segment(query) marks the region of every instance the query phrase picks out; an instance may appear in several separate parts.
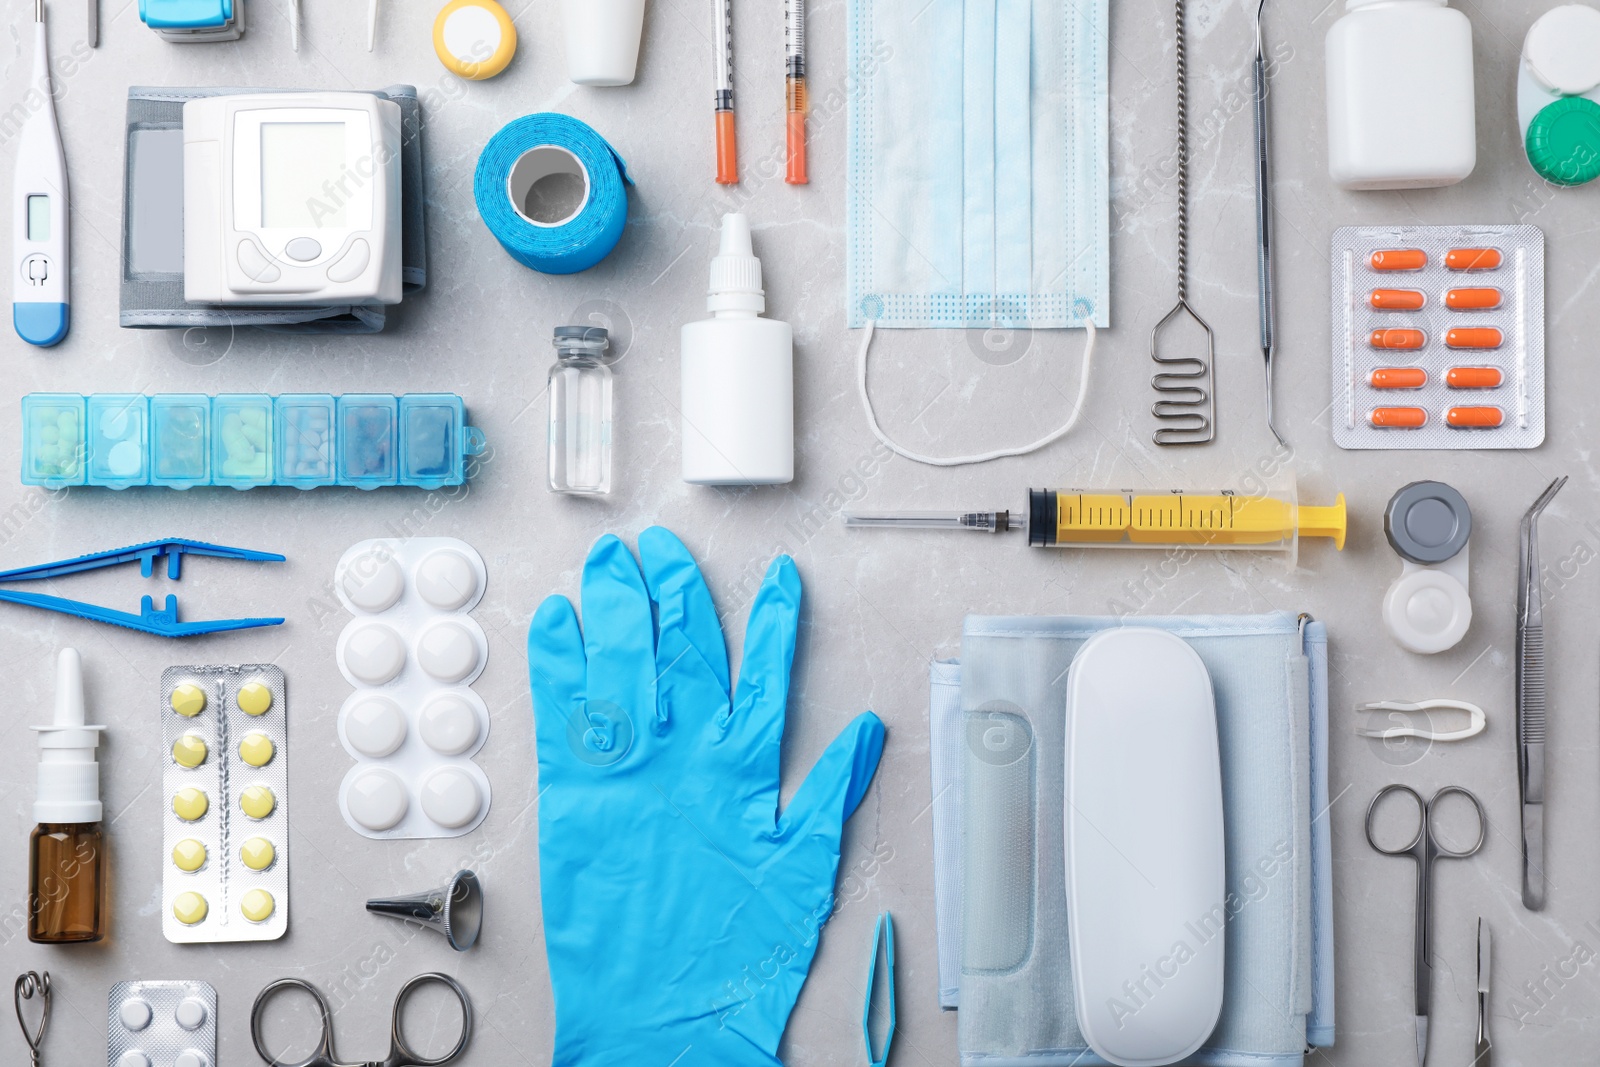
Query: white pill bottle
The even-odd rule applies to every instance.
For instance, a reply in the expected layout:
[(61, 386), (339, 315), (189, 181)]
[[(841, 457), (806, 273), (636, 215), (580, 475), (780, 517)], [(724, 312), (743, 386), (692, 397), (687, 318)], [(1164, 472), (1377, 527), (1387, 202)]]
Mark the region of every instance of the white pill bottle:
[(1346, 0), (1346, 14), (1331, 27), (1326, 38), (1326, 81), (1330, 176), (1337, 185), (1352, 190), (1405, 189), (1453, 185), (1468, 176), (1476, 163), (1474, 88), (1471, 25), (1466, 16), (1440, 0)]
[(743, 213), (723, 215), (718, 255), (712, 260), (706, 308), (713, 317), (684, 325), (681, 331), (682, 472), (685, 483), (704, 485), (767, 485), (789, 483), (794, 477), (794, 390), (792, 329), (788, 323), (762, 317), (765, 305), (760, 262), (753, 254), (749, 221)]

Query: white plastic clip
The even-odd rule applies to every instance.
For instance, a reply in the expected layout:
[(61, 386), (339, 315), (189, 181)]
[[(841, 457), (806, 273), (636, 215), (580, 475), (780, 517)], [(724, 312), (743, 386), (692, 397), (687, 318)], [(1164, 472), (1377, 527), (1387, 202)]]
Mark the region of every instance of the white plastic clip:
[(1383, 739), (1416, 738), (1433, 741), (1455, 741), (1470, 738), (1482, 732), (1486, 726), (1486, 715), (1482, 708), (1469, 702), (1439, 698), (1419, 702), (1379, 701), (1360, 704), (1354, 709), (1358, 712), (1388, 712), (1391, 720), (1404, 722), (1403, 717), (1415, 713), (1427, 713), (1433, 710), (1463, 711), (1469, 715), (1471, 721), (1465, 728), (1453, 731), (1435, 732), (1430, 728), (1422, 729), (1408, 723), (1380, 728), (1357, 725), (1355, 732), (1359, 736)]

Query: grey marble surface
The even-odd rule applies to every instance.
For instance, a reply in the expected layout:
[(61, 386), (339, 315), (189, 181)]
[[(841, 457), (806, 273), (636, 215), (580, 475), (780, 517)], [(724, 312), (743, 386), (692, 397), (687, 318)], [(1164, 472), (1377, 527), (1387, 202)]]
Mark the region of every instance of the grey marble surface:
[[(1281, 364), (1276, 397), (1293, 454), (1275, 448), (1263, 425), (1255, 293), (1246, 4), (1200, 0), (1190, 9), (1194, 153), (1193, 301), (1217, 328), (1221, 430), (1213, 446), (1176, 452), (1150, 445), (1147, 331), (1172, 300), (1173, 190), (1160, 176), (1172, 142), (1171, 9), (1161, 0), (1127, 0), (1112, 12), (1113, 313), (1080, 428), (1043, 455), (950, 472), (881, 457), (854, 394), (855, 337), (844, 327), (844, 0), (812, 0), (812, 185), (782, 184), (781, 4), (740, 5), (737, 24), (743, 186), (719, 189), (711, 177), (709, 3), (653, 0), (638, 82), (626, 89), (581, 89), (566, 82), (555, 0), (515, 4), (521, 53), (501, 78), (471, 85), (444, 74), (428, 44), (435, 4), (383, 0), (377, 51), (363, 51), (365, 4), (305, 0), (305, 42), (292, 54), (282, 0), (250, 0), (250, 32), (238, 45), (169, 46), (140, 25), (133, 0), (104, 0), (103, 44), (64, 81), (60, 110), (73, 182), (74, 329), (59, 349), (32, 351), (5, 332), (1, 411), (29, 390), (460, 391), (493, 450), (469, 491), (36, 491), (0, 478), (0, 560), (10, 567), (171, 534), (284, 551), (286, 565), (195, 564), (179, 590), (190, 617), (283, 613), (285, 627), (178, 644), (8, 607), (0, 610), (0, 662), (11, 696), (0, 722), (0, 956), (6, 971), (49, 967), (58, 986), (44, 1063), (97, 1063), (110, 983), (129, 977), (205, 977), (221, 994), (222, 1063), (250, 1064), (248, 1005), (266, 980), (290, 974), (345, 991), (338, 1026), (345, 1054), (379, 1055), (391, 996), (405, 976), (435, 967), (460, 975), (480, 1010), (468, 1063), (547, 1063), (554, 1031), (537, 904), (536, 792), (523, 636), (535, 603), (551, 592), (575, 594), (583, 555), (595, 536), (661, 523), (680, 533), (702, 562), (737, 649), (751, 594), (775, 549), (795, 554), (807, 592), (784, 757), (785, 794), (856, 711), (872, 707), (890, 726), (879, 777), (845, 838), (843, 897), (789, 1026), (782, 1057), (790, 1064), (859, 1064), (861, 987), (872, 920), (885, 907), (899, 918), (899, 1065), (956, 1063), (955, 1017), (937, 1011), (925, 712), (927, 661), (955, 654), (964, 613), (1309, 611), (1330, 625), (1339, 1044), (1311, 1060), (1340, 1064), (1411, 1063), (1411, 870), (1371, 853), (1360, 834), (1366, 800), (1384, 783), (1465, 784), (1483, 797), (1492, 827), (1481, 855), (1438, 871), (1433, 1063), (1468, 1063), (1472, 1047), (1474, 920), (1485, 915), (1498, 938), (1494, 1024), (1500, 1064), (1573, 1062), (1600, 1041), (1600, 943), (1594, 561), (1600, 558), (1600, 476), (1591, 447), (1597, 187), (1556, 193), (1537, 182), (1520, 157), (1511, 96), (1517, 54), (1537, 4), (1462, 5), (1474, 22), (1480, 164), (1451, 190), (1346, 195), (1330, 188), (1323, 165), (1322, 39), (1340, 6), (1268, 5), (1274, 54)], [(379, 337), (297, 340), (126, 332), (116, 325), (124, 93), (129, 84), (363, 88), (410, 81), (425, 92), (431, 283)], [(1548, 235), (1549, 438), (1540, 450), (1507, 454), (1339, 452), (1329, 440), (1327, 246), (1335, 224), (1533, 221)], [(358, 539), (404, 531), (462, 536), (483, 552), (492, 578), (477, 615), (493, 645), (478, 691), (491, 706), (494, 729), (480, 759), (494, 783), (494, 808), (478, 833), (452, 841), (371, 843), (343, 825), (334, 797), (349, 760), (335, 738), (336, 711), (348, 692), (333, 660), (343, 616), (328, 586), (339, 553)], [(277, 661), (290, 677), (293, 812), (292, 927), (283, 941), (253, 946), (177, 947), (160, 936), (159, 672), (170, 663)], [(1017, 538), (846, 532), (836, 518), (843, 506), (1017, 507), (1030, 484), (1242, 485), (1292, 464), (1307, 501), (1348, 495), (1353, 531), (1344, 552), (1309, 544), (1293, 574), (1256, 558), (1204, 556), (1167, 570), (1154, 555), (1028, 551)], [(717, 217), (738, 206), (752, 215), (772, 314), (795, 324), (799, 477), (783, 489), (690, 489), (677, 478), (677, 328), (699, 316)], [(471, 199), (471, 171), (482, 143), (508, 119), (537, 110), (563, 110), (589, 121), (620, 149), (638, 183), (622, 244), (599, 268), (571, 277), (541, 277), (511, 262), (480, 224)], [(52, 653), (66, 643), (83, 651), (93, 720), (110, 724), (101, 772), (114, 865), (112, 936), (99, 946), (47, 950), (19, 935), (36, 750), (27, 725), (49, 714)], [(1081, 333), (1016, 335), (998, 356), (976, 335), (898, 334), (875, 343), (873, 390), (885, 423), (912, 448), (964, 452), (1039, 436), (1071, 406)], [(1378, 624), (1380, 596), (1401, 565), (1382, 538), (1381, 507), (1398, 486), (1421, 477), (1451, 481), (1474, 506), (1472, 630), (1454, 651), (1422, 658), (1393, 647)], [(1532, 915), (1519, 904), (1512, 661), (1517, 516), (1561, 472), (1574, 478), (1544, 519), (1551, 712), (1549, 909)], [(619, 334), (617, 491), (605, 501), (558, 498), (543, 489), (544, 385), (551, 327), (593, 316)], [(435, 883), (466, 862), (479, 868), (490, 895), (483, 943), (466, 956), (360, 911), (365, 896)], [(1488, 709), (1488, 732), (1464, 744), (1394, 752), (1351, 733), (1356, 701), (1464, 697)], [(23, 0), (7, 0), (0, 111), (22, 97), (27, 77)], [(63, 594), (130, 608), (159, 582), (122, 571), (60, 584)], [(83, 36), (83, 0), (50, 0), (56, 52)], [(0, 1026), (0, 1060), (20, 1063), (24, 1049), (9, 1020)], [(17, 470), (20, 439), (7, 418), (0, 470)], [(16, 138), (0, 134), (0, 168), (10, 167)]]

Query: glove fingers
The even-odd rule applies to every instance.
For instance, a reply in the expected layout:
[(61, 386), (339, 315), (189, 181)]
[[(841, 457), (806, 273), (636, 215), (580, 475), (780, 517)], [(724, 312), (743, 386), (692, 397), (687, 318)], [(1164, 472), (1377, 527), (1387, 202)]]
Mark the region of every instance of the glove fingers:
[(799, 788), (778, 823), (779, 835), (786, 838), (796, 834), (813, 834), (830, 847), (836, 862), (839, 837), (844, 823), (855, 810), (870, 785), (881, 754), (885, 731), (882, 721), (872, 712), (864, 712), (855, 718), (830, 744)]
[(588, 667), (584, 689), (589, 712), (614, 721), (618, 715), (633, 725), (633, 735), (642, 735), (656, 714), (655, 683), (654, 626), (649, 598), (639, 569), (627, 547), (612, 534), (598, 539), (586, 561), (582, 578), (583, 642)]
[(557, 759), (568, 750), (566, 736), (569, 725), (582, 710), (586, 671), (586, 656), (577, 618), (567, 597), (557, 595), (546, 598), (535, 613), (528, 633), (527, 654), (535, 721), (537, 755), (542, 765)]
[(742, 660), (730, 732), (736, 734), (745, 747), (747, 758), (758, 771), (756, 778), (764, 786), (769, 778), (774, 804), (780, 775), (781, 744), (784, 727), (801, 601), (801, 581), (792, 559), (784, 554), (771, 563), (755, 599), (746, 629)]
[(701, 572), (687, 549), (675, 535), (661, 527), (650, 527), (639, 536), (639, 555), (649, 596), (656, 605), (656, 683), (669, 716), (681, 710), (709, 716), (725, 714), (728, 702), (729, 682), (727, 656), (721, 623)]

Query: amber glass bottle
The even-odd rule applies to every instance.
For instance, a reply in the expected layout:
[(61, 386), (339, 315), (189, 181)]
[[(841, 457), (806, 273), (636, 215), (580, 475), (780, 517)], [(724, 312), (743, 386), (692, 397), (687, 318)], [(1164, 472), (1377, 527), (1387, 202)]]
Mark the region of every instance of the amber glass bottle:
[(105, 935), (107, 867), (95, 753), (103, 726), (86, 726), (80, 657), (74, 649), (63, 649), (58, 657), (56, 700), (52, 724), (38, 727), (41, 752), (34, 816), (38, 824), (30, 837), (29, 941), (44, 943), (95, 942)]
[(106, 902), (104, 842), (101, 824), (49, 823), (37, 826), (30, 836), (30, 941), (46, 943), (98, 942), (104, 934), (103, 910)]

